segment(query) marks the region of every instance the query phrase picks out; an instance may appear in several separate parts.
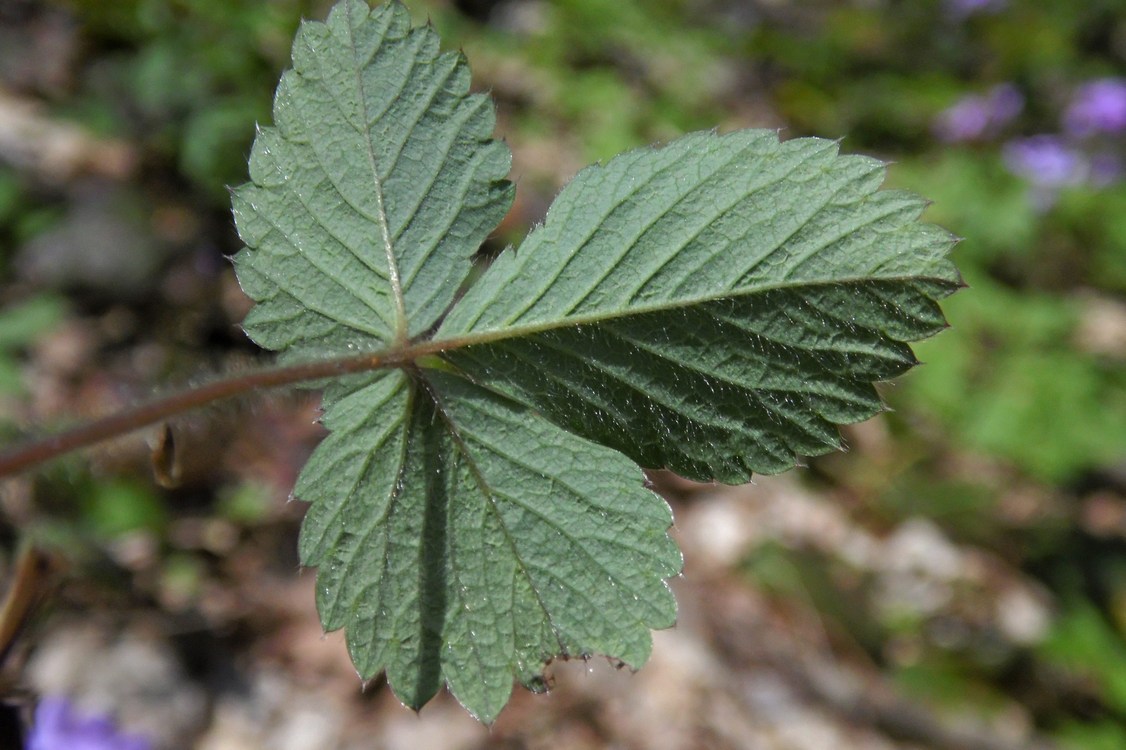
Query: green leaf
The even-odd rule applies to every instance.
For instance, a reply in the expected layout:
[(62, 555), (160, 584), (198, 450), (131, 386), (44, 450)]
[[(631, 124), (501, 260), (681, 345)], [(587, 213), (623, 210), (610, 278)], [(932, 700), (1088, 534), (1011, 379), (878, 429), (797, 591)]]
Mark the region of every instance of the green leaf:
[(611, 654), (639, 667), (650, 653), (649, 628), (672, 625), (676, 606), (663, 579), (679, 572), (680, 555), (665, 532), (673, 520), (665, 502), (643, 487), (641, 471), (621, 455), (563, 431), (532, 412), (467, 381), (441, 373), (394, 372), (337, 400), (325, 419), (331, 434), (317, 449), (302, 473), (295, 494), (313, 504), (302, 530), (300, 552), (305, 563), (320, 566), (317, 601), (326, 629), (347, 628), (349, 648), (360, 674), (371, 676), (384, 668), (394, 692), (409, 706), (420, 707), (447, 681), (456, 697), (476, 716), (491, 721), (509, 698), (514, 674), (531, 688), (540, 683), (544, 661), (559, 655)]
[(293, 44), (293, 69), (283, 74), (274, 103), (275, 127), (259, 129), (249, 161), (251, 183), (233, 191), (233, 205), (240, 236), (255, 252), (236, 255), (239, 280), (247, 294), (259, 303), (242, 325), (261, 346), (320, 357), (334, 352), (375, 349), (429, 329), (447, 308), (468, 271), (471, 256), (511, 204), (512, 186), (503, 180), (511, 165), (508, 147), (489, 139), (496, 122), (491, 101), (484, 95), (467, 95), (470, 75), (463, 56), (438, 53), (438, 36), (430, 29), (411, 29), (407, 10), (395, 2), (371, 12), (362, 0), (338, 3), (325, 23), (303, 23)]
[(511, 201), (507, 148), (488, 139), (494, 120), (488, 99), (468, 93), (469, 74), (460, 56), (439, 54), (433, 31), (410, 28), (404, 8), (395, 2), (371, 11), (361, 0), (344, 0), (320, 23), (304, 23), (277, 93), (274, 127), (260, 129), (251, 156), (251, 183), (234, 191), (235, 220), (247, 248), (235, 258), (240, 282), (257, 304), (244, 325), (259, 344), (302, 359), (364, 356), (372, 371), (341, 377), (326, 384), (323, 419), (330, 432), (300, 475), (294, 494), (312, 504), (300, 535), (301, 560), (318, 568), (317, 603), (326, 629), (345, 628), (353, 661), (365, 679), (383, 670), (402, 701), (420, 707), (444, 684), (479, 718), (492, 720), (508, 699), (514, 678), (538, 689), (547, 660), (603, 653), (639, 667), (650, 651), (650, 629), (670, 626), (676, 611), (665, 580), (680, 570), (680, 555), (668, 536), (670, 509), (645, 487), (638, 464), (672, 468), (691, 477), (743, 481), (754, 471), (779, 471), (839, 443), (835, 424), (861, 420), (883, 408), (872, 383), (899, 374), (916, 362), (908, 344), (945, 326), (937, 301), (961, 284), (948, 259), (949, 234), (916, 221), (924, 203), (911, 194), (879, 190), (884, 167), (872, 159), (838, 156), (836, 144), (811, 138), (779, 143), (774, 133), (692, 134), (660, 148), (634, 151), (579, 173), (518, 251), (507, 251), (454, 303), (469, 278), (469, 259)]
[(29, 299), (0, 312), (0, 356), (19, 347), (26, 346), (59, 324), (65, 315), (65, 306), (57, 296), (41, 295)]
[(515, 252), (501, 256), (453, 309), (436, 335), (449, 343), (448, 358), (469, 373), (575, 432), (618, 449), (647, 467), (667, 467), (692, 479), (744, 482), (755, 472), (775, 473), (794, 467), (796, 454), (819, 455), (840, 446), (836, 425), (864, 420), (883, 408), (872, 381), (891, 379), (917, 363), (906, 342), (932, 335), (946, 326), (937, 302), (962, 284), (947, 254), (953, 241), (945, 231), (916, 221), (926, 203), (911, 193), (879, 190), (885, 167), (875, 159), (838, 155), (834, 141), (797, 139), (780, 144), (772, 131), (743, 131), (720, 136), (708, 132), (688, 135), (660, 149), (638, 149), (581, 172), (556, 199), (544, 224)]

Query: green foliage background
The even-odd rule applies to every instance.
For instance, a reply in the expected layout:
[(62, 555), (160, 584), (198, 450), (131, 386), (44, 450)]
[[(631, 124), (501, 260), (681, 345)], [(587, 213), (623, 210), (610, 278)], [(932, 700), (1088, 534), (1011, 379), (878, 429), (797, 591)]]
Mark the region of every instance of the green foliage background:
[[(1078, 523), (1083, 502), (1097, 492), (1123, 493), (1126, 458), (1126, 371), (1123, 351), (1090, 346), (1082, 334), (1095, 298), (1122, 304), (1126, 294), (1126, 186), (1066, 189), (1047, 210), (1036, 208), (1026, 183), (1003, 168), (999, 141), (946, 146), (931, 134), (935, 116), (961, 96), (1015, 81), (1029, 102), (1011, 134), (1051, 131), (1074, 85), (1125, 69), (1126, 15), (1117, 1), (1013, 0), (1001, 11), (955, 20), (940, 2), (744, 3), (721, 0), (579, 0), (510, 4), (409, 0), (416, 21), (432, 20), (448, 49), (462, 47), (472, 62), (476, 85), (499, 98), (501, 135), (517, 150), (518, 206), (500, 241), (521, 236), (563, 180), (581, 165), (638, 145), (704, 128), (780, 127), (786, 136), (844, 137), (843, 149), (894, 160), (890, 181), (936, 201), (927, 217), (966, 239), (953, 254), (971, 288), (945, 305), (953, 330), (917, 348), (926, 365), (884, 393), (897, 411), (888, 417), (887, 456), (860, 451), (813, 462), (808, 481), (841, 487), (863, 500), (865, 518), (878, 528), (918, 515), (931, 517), (957, 540), (980, 545), (1037, 577), (1057, 601), (1053, 631), (1045, 642), (1004, 660), (929, 645), (912, 665), (885, 664), (914, 694), (936, 703), (1004, 693), (1037, 705), (1045, 698), (1018, 677), (1026, 668), (1082, 687), (1083, 707), (1054, 702), (1037, 716), (1046, 729), (1077, 749), (1126, 746), (1126, 569), (1122, 536), (1096, 539)], [(242, 182), (255, 120), (268, 120), (269, 99), (300, 16), (322, 17), (327, 4), (306, 0), (131, 0), (116, 3), (60, 0), (78, 21), (87, 49), (83, 72), (68, 90), (50, 94), (52, 112), (106, 135), (141, 144), (147, 172), (184, 187), (198, 211), (220, 217), (228, 200), (224, 186)], [(748, 560), (748, 575), (788, 597), (828, 591), (816, 604), (833, 626), (878, 639), (919, 624), (882, 621), (875, 608), (838, 618), (829, 560), (785, 559), (791, 574), (775, 577), (777, 559)], [(66, 314), (59, 290), (47, 288), (24, 305), (7, 304), (0, 313), (0, 373), (5, 391), (18, 388), (11, 373), (26, 343)], [(8, 249), (50, 227), (59, 210), (57, 197), (24, 186), (16, 173), (0, 166), (0, 237)], [(1015, 486), (1055, 497), (1063, 511), (1013, 518), (1003, 502)], [(134, 518), (99, 518), (95, 504), (81, 512), (92, 535), (155, 523), (147, 498)], [(0, 250), (0, 279), (14, 278), (9, 252)], [(144, 496), (143, 491), (112, 483), (97, 492)], [(55, 482), (86, 487), (68, 467)]]

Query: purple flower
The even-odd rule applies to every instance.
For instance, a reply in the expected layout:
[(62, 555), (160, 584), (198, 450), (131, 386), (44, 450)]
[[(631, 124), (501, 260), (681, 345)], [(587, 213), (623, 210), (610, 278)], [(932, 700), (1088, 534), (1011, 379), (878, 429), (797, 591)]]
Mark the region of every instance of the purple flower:
[(984, 96), (976, 95), (966, 96), (940, 114), (936, 120), (934, 129), (938, 138), (946, 142), (961, 142), (977, 140), (987, 136), (993, 135), (1018, 116), (1023, 109), (1024, 99), (1020, 92), (1011, 84), (1006, 83), (995, 86)]
[(945, 7), (950, 16), (956, 19), (962, 19), (979, 12), (994, 13), (1004, 9), (1007, 0), (946, 0)]
[(1081, 137), (1102, 133), (1118, 134), (1126, 131), (1126, 79), (1118, 78), (1106, 78), (1086, 83), (1077, 90), (1064, 116), (1064, 124), (1067, 131), (1074, 136)]
[(982, 96), (967, 96), (939, 114), (934, 127), (936, 137), (945, 142), (960, 142), (976, 140), (982, 137), (988, 128), (990, 120), (987, 102)]
[(1002, 83), (993, 87), (988, 94), (988, 101), (991, 108), (991, 123), (996, 127), (1007, 124), (1016, 118), (1023, 110), (1025, 102), (1024, 97), (1014, 85), (1009, 83)]
[(151, 750), (151, 744), (141, 736), (120, 734), (107, 717), (95, 715), (82, 716), (78, 714), (68, 700), (58, 697), (45, 697), (38, 703), (26, 750)]
[(1006, 166), (1013, 173), (1026, 179), (1036, 186), (1044, 188), (1058, 188), (1082, 183), (1088, 175), (1089, 167), (1084, 156), (1057, 136), (1047, 135), (1039, 135), (1011, 141), (1004, 145), (1002, 155)]
[(1090, 183), (1097, 187), (1105, 187), (1116, 184), (1121, 181), (1126, 170), (1122, 158), (1117, 154), (1109, 152), (1095, 153), (1090, 159), (1089, 178)]

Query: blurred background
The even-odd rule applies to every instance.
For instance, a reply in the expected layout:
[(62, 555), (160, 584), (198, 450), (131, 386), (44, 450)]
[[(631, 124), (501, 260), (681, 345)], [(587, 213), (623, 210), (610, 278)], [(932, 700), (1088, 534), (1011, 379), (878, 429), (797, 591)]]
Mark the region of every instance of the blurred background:
[[(39, 723), (106, 738), (104, 748), (741, 748), (1124, 749), (1126, 744), (1126, 5), (1120, 0), (962, 0), (799, 2), (777, 0), (407, 0), (411, 13), (469, 56), (476, 86), (499, 100), (498, 133), (515, 151), (516, 205), (490, 244), (516, 244), (568, 178), (586, 163), (695, 129), (763, 127), (842, 140), (842, 150), (892, 160), (888, 181), (934, 200), (927, 217), (966, 239), (953, 252), (970, 286), (945, 304), (952, 329), (916, 348), (925, 365), (882, 389), (894, 412), (844, 430), (850, 450), (742, 488), (696, 485), (657, 472), (652, 478), (673, 507), (686, 573), (673, 582), (682, 611), (677, 629), (656, 633), (653, 661), (634, 676), (599, 659), (548, 666), (556, 690), (543, 697), (518, 692), (493, 728), (481, 728), (445, 695), (416, 715), (398, 704), (379, 680), (361, 688), (338, 633), (323, 636), (313, 607), (312, 572), (299, 569), (294, 542), (304, 506), (288, 501), (296, 473), (319, 437), (316, 393), (267, 394), (213, 407), (173, 423), (177, 484), (153, 476), (151, 454), (168, 448), (155, 428), (61, 460), (0, 487), (0, 570), (12, 582), (20, 545), (32, 537), (48, 554), (36, 592), (47, 595), (5, 662), (1, 747), (19, 747), (18, 726), (42, 695)], [(248, 307), (226, 258), (238, 249), (226, 189), (243, 181), (255, 122), (269, 122), (271, 97), (300, 17), (324, 18), (322, 0), (0, 0), (0, 443), (115, 410), (161, 391), (268, 363), (237, 327)]]

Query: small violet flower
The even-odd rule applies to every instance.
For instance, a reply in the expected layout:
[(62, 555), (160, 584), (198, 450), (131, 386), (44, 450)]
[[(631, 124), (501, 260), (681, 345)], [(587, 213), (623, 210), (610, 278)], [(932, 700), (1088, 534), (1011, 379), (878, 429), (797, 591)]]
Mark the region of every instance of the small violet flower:
[(1060, 188), (1078, 185), (1091, 177), (1091, 166), (1085, 155), (1057, 136), (1039, 135), (1028, 138), (1011, 141), (1005, 144), (1002, 153), (1004, 163), (1011, 172), (1029, 181), (1031, 185), (1029, 197), (1034, 208), (1041, 213), (1048, 210), (1055, 204)]
[(95, 715), (80, 716), (68, 700), (58, 697), (46, 697), (41, 700), (37, 707), (26, 750), (151, 750), (151, 744), (143, 736), (120, 734), (107, 717)]
[(1007, 3), (1006, 0), (946, 0), (945, 4), (948, 14), (955, 19), (962, 19), (979, 12), (990, 13), (995, 13), (1003, 10)]
[(1005, 83), (995, 86), (985, 96), (975, 95), (965, 97), (947, 109), (940, 113), (935, 123), (935, 132), (938, 138), (948, 143), (972, 141), (993, 135), (1018, 116), (1023, 109), (1024, 98), (1014, 85)]
[(1011, 172), (1026, 179), (1034, 185), (1043, 188), (1058, 188), (1080, 184), (1088, 177), (1089, 166), (1084, 155), (1057, 136), (1047, 135), (1039, 135), (1011, 141), (1003, 147), (1002, 156), (1005, 164)]
[(1064, 125), (1067, 132), (1075, 137), (1084, 137), (1102, 133), (1117, 134), (1126, 132), (1126, 78), (1106, 78), (1086, 83), (1077, 90), (1064, 116)]

